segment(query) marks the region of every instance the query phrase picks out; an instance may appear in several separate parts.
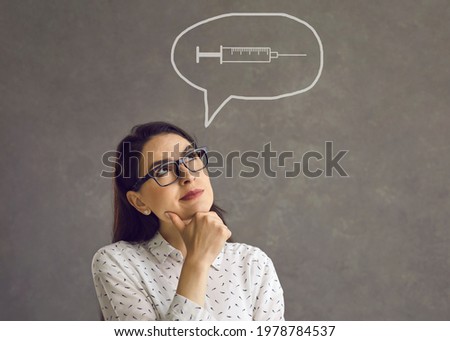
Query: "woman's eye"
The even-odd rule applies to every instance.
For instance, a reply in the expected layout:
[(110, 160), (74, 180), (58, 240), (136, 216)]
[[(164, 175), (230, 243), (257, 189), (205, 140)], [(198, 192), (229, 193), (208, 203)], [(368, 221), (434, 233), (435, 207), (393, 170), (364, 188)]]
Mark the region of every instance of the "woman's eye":
[(186, 159), (191, 160), (192, 160), (198, 157), (198, 154), (194, 152), (191, 153), (185, 156)]
[(163, 166), (165, 167), (162, 167), (156, 170), (154, 174), (158, 177), (158, 176), (162, 176), (166, 175), (169, 170), (167, 166)]

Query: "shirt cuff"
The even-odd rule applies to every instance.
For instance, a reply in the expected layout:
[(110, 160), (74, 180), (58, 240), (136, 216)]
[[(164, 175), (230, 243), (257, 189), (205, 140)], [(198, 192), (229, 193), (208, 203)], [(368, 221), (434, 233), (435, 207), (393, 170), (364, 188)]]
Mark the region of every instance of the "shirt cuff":
[(196, 303), (183, 296), (176, 293), (167, 313), (166, 320), (179, 321), (207, 321), (212, 320), (211, 316), (207, 310)]

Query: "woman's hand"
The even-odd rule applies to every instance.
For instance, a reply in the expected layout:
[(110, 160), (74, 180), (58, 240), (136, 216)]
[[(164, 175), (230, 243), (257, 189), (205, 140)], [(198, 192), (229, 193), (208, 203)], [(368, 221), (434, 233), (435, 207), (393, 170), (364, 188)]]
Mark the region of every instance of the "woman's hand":
[(216, 212), (211, 211), (209, 212), (197, 212), (189, 222), (184, 222), (177, 214), (170, 212), (165, 213), (170, 217), (173, 224), (178, 230), (185, 243), (186, 249), (186, 257), (185, 261), (206, 267), (209, 267), (222, 249), (226, 240), (231, 236), (231, 232), (223, 222)]

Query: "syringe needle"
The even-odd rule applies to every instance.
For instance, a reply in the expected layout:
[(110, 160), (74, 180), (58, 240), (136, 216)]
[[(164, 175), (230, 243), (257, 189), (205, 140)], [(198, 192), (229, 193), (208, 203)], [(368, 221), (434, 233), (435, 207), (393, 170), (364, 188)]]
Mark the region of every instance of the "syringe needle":
[(280, 57), (305, 57), (308, 55), (306, 54), (281, 54), (275, 51), (271, 51), (270, 54), (270, 59), (276, 59)]
[(295, 56), (299, 56), (303, 57), (308, 55), (306, 54), (278, 54), (278, 57), (288, 57)]

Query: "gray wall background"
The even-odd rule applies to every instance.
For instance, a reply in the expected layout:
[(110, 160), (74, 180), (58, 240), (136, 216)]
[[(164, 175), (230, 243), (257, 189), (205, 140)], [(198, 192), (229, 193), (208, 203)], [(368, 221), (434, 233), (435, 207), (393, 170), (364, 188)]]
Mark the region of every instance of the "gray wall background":
[[(324, 151), (325, 141), (333, 141), (336, 149), (350, 150), (342, 162), (350, 178), (269, 178), (263, 175), (250, 179), (220, 177), (212, 180), (217, 202), (229, 211), (227, 222), (236, 240), (260, 247), (272, 258), (285, 291), (287, 320), (450, 320), (449, 141), (449, 32), (450, 11), (447, 1), (243, 1), (0, 1), (0, 6), (1, 189), (0, 286), (1, 320), (97, 320), (98, 308), (90, 271), (91, 256), (100, 247), (110, 242), (112, 221), (112, 181), (101, 178), (101, 155), (114, 147), (133, 125), (154, 120), (168, 120), (196, 135), (202, 143), (225, 154), (233, 150), (259, 150), (270, 140), (275, 151), (292, 150), (298, 158), (307, 150)], [(276, 101), (230, 101), (207, 130), (203, 126), (203, 94), (182, 81), (173, 70), (169, 59), (172, 42), (181, 31), (200, 20), (227, 12), (251, 12), (285, 12), (311, 23), (322, 39), (325, 53), (324, 71), (316, 87), (304, 94)]]

